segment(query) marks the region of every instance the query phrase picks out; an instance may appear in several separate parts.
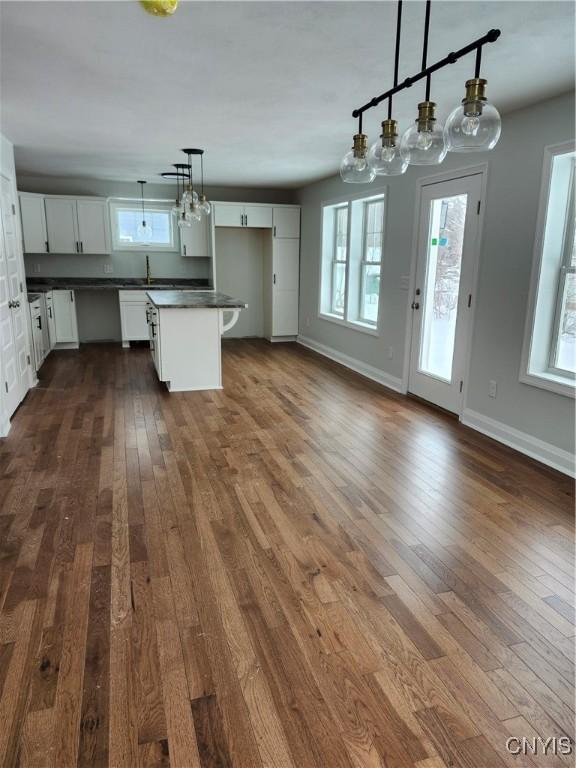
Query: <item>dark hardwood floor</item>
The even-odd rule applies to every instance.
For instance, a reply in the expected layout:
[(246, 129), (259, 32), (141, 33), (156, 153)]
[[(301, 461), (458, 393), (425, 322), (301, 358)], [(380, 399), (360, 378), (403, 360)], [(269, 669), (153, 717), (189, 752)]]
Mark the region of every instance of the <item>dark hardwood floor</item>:
[(224, 343), (224, 392), (170, 394), (157, 382), (147, 350), (102, 345), (51, 354), (41, 370), (40, 383), (17, 412), (9, 438), (0, 441), (0, 762), (5, 766), (108, 766), (366, 768), (487, 768), (573, 765), (573, 756), (514, 756), (505, 748), (508, 737), (574, 735), (573, 482), (460, 425), (420, 403), (391, 393), (295, 345), (240, 341)]

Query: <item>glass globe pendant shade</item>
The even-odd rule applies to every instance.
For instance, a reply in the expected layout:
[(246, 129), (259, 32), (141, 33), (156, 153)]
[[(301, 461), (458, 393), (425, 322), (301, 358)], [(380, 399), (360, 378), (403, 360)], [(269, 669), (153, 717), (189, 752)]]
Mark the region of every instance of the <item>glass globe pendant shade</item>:
[(407, 170), (408, 162), (401, 156), (399, 147), (397, 141), (397, 122), (394, 120), (386, 120), (382, 122), (382, 130), (381, 141), (376, 141), (371, 147), (368, 154), (368, 163), (376, 175), (401, 175)]
[(418, 117), (414, 125), (405, 131), (401, 139), (400, 152), (403, 159), (411, 165), (437, 165), (443, 161), (447, 152), (442, 125), (435, 118), (435, 102), (423, 101), (418, 106)]
[(153, 233), (152, 226), (144, 220), (137, 226), (137, 234), (138, 240), (142, 243), (151, 243)]
[(466, 95), (461, 105), (455, 108), (449, 116), (444, 129), (444, 137), (449, 152), (470, 152), (489, 151), (495, 146), (499, 139), (501, 131), (501, 120), (498, 110), (486, 100), (485, 94), (486, 80), (479, 78), (466, 81)]
[(342, 180), (347, 183), (369, 183), (373, 181), (376, 174), (367, 162), (367, 136), (364, 134), (356, 134), (354, 137), (354, 143), (353, 147), (344, 157), (340, 166), (340, 173)]
[(200, 198), (200, 209), (203, 214), (207, 216), (210, 215), (211, 211), (211, 205), (209, 201), (207, 199), (205, 195), (201, 195)]

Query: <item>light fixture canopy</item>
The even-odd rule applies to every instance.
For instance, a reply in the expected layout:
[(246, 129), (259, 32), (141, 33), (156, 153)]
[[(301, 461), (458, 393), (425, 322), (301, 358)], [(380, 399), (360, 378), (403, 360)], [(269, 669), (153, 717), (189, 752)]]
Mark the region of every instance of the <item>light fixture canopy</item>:
[(343, 181), (349, 183), (369, 183), (373, 181), (375, 177), (375, 173), (368, 163), (367, 158), (367, 135), (360, 132), (353, 136), (353, 147), (344, 157), (340, 166), (340, 174)]
[(460, 153), (486, 151), (493, 149), (499, 139), (501, 131), (501, 119), (498, 111), (492, 104), (488, 102), (485, 95), (487, 82), (484, 78), (477, 77), (466, 81), (466, 94), (460, 105), (454, 109), (448, 118), (444, 130), (444, 136), (448, 151)]
[(404, 132), (401, 142), (400, 151), (402, 158), (411, 165), (433, 165), (440, 164), (445, 158), (447, 151), (446, 145), (444, 140), (443, 127), (437, 120), (435, 115), (436, 103), (426, 100), (418, 104), (418, 116), (414, 124)]
[(368, 163), (377, 175), (391, 176), (404, 174), (408, 167), (408, 163), (401, 155), (398, 140), (397, 120), (389, 119), (383, 121), (381, 125), (382, 129), (381, 140), (374, 143), (370, 149), (368, 156)]

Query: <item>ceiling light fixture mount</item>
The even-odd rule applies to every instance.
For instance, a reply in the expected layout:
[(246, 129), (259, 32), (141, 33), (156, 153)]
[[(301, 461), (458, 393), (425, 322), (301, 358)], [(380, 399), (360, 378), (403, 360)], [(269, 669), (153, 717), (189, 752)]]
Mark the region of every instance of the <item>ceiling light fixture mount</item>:
[[(483, 36), (428, 66), (427, 59), (430, 22), (431, 0), (426, 0), (422, 62), (421, 71), (399, 82), (398, 75), (402, 9), (402, 0), (398, 0), (394, 73), (394, 86), (353, 111), (352, 116), (358, 120), (358, 131), (354, 138), (354, 148), (345, 155), (340, 167), (341, 179), (346, 182), (370, 182), (378, 175), (399, 175), (404, 173), (409, 164), (418, 165), (440, 164), (448, 151), (460, 152), (485, 151), (492, 149), (499, 139), (501, 127), (500, 115), (494, 106), (488, 103), (485, 96), (486, 80), (480, 77), (480, 66), (483, 47), (498, 40), (501, 34), (500, 29), (491, 29)], [(435, 111), (436, 105), (430, 98), (431, 75), (474, 51), (476, 51), (475, 77), (466, 82), (466, 94), (461, 105), (452, 111), (444, 129), (437, 120)], [(418, 106), (418, 115), (414, 125), (403, 134), (399, 148), (397, 142), (397, 124), (392, 118), (392, 97), (426, 78), (426, 98)], [(388, 99), (388, 119), (382, 122), (381, 142), (373, 144), (367, 156), (361, 154), (368, 138), (362, 132), (362, 118), (366, 112)], [(362, 164), (365, 157), (368, 171)]]

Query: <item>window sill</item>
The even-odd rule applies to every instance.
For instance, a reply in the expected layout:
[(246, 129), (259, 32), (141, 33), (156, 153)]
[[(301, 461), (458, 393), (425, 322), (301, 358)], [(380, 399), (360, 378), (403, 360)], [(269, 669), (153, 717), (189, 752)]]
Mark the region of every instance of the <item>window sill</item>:
[(319, 313), (319, 318), (350, 329), (374, 336), (378, 336), (380, 335), (377, 327), (358, 321), (350, 321), (333, 314), (325, 313)]
[(527, 372), (520, 375), (520, 382), (572, 398), (576, 398), (576, 382), (572, 379), (565, 377), (546, 371), (540, 372)]

